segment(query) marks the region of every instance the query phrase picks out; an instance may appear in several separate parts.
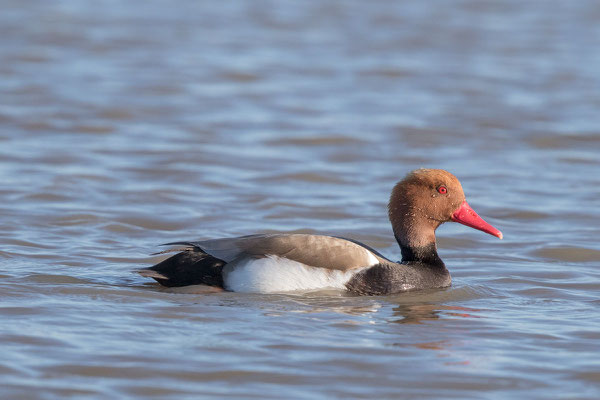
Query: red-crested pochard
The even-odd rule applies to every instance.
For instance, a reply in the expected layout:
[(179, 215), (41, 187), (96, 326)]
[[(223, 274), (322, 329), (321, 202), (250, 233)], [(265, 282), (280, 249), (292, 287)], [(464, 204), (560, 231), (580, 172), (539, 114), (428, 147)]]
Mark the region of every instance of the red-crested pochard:
[(460, 183), (456, 177), (447, 171), (438, 169), (419, 169), (411, 172), (393, 188), (389, 202), (388, 211), (394, 234), (401, 250), (402, 258), (401, 262), (393, 262), (371, 248), (355, 240), (332, 236), (305, 234), (263, 234), (190, 242), (168, 243), (187, 246), (177, 254), (150, 268), (138, 271), (141, 275), (153, 278), (162, 285), (171, 287), (202, 284), (239, 292), (256, 292), (260, 293), (337, 288), (359, 294), (374, 295), (396, 293), (410, 290), (448, 287), (451, 283), (450, 274), (437, 253), (435, 231), (444, 222), (454, 221), (502, 238), (502, 233), (479, 217), (467, 203)]

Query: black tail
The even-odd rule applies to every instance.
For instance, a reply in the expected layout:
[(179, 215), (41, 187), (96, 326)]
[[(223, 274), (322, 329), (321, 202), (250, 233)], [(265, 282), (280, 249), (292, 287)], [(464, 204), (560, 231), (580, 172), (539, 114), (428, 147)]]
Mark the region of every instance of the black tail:
[(220, 287), (223, 287), (222, 269), (226, 264), (226, 262), (203, 252), (201, 249), (193, 247), (185, 250), (149, 268), (136, 271), (143, 276), (152, 278), (162, 285), (169, 287), (174, 287), (201, 284)]

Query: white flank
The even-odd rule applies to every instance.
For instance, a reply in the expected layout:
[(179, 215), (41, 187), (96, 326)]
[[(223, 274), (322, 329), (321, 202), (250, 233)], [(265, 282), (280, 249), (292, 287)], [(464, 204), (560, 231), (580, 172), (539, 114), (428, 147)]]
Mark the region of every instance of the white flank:
[(353, 276), (364, 268), (360, 268), (347, 271), (334, 270), (311, 267), (301, 263), (273, 255), (258, 259), (245, 259), (234, 265), (229, 264), (224, 270), (225, 289), (237, 292), (256, 293), (267, 293), (323, 289), (327, 288), (346, 289), (345, 285)]
[(371, 251), (367, 250), (365, 250), (368, 255), (369, 261), (369, 266), (373, 266), (379, 264), (379, 261), (374, 255)]

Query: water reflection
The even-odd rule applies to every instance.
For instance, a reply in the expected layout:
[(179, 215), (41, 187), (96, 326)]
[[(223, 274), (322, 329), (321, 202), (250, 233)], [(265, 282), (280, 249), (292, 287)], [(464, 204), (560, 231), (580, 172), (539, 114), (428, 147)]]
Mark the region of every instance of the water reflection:
[(193, 285), (184, 287), (168, 288), (145, 282), (143, 287), (165, 293), (210, 296), (211, 300), (233, 306), (242, 306), (259, 302), (263, 308), (267, 309), (269, 315), (275, 316), (284, 313), (302, 313), (306, 314), (333, 313), (357, 316), (375, 313), (381, 309), (393, 304), (392, 313), (393, 317), (387, 322), (402, 324), (420, 324), (445, 317), (466, 318), (481, 318), (475, 313), (483, 310), (454, 305), (447, 305), (443, 304), (449, 294), (451, 298), (460, 298), (466, 290), (469, 294), (475, 289), (469, 288), (431, 290), (386, 296), (358, 296), (338, 290), (322, 290), (310, 292), (302, 292), (271, 294), (245, 294), (222, 291), (222, 289), (203, 285)]
[(458, 306), (450, 306), (439, 304), (402, 304), (394, 308), (393, 307), (394, 316), (401, 318), (390, 320), (390, 322), (404, 324), (421, 324), (427, 321), (437, 320), (445, 316), (464, 318), (481, 318), (478, 316), (471, 313), (482, 311), (482, 310)]
[(439, 319), (440, 307), (439, 305), (429, 304), (418, 304), (414, 305), (400, 305), (394, 308), (393, 309), (394, 317), (398, 317), (400, 318), (391, 319), (390, 322), (404, 324), (420, 324), (426, 321)]

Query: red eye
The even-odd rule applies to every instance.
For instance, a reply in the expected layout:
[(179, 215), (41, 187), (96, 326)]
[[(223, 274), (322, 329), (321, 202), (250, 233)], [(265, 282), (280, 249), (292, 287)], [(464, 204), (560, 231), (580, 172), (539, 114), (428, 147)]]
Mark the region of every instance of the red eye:
[(447, 189), (446, 186), (442, 185), (438, 187), (437, 190), (440, 194), (445, 194), (447, 193)]

